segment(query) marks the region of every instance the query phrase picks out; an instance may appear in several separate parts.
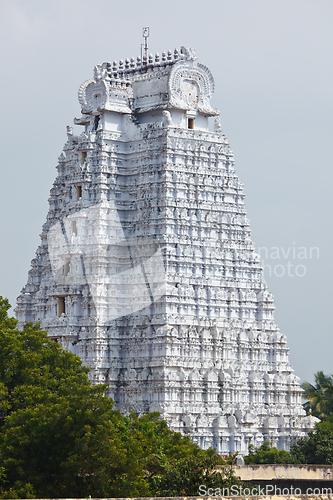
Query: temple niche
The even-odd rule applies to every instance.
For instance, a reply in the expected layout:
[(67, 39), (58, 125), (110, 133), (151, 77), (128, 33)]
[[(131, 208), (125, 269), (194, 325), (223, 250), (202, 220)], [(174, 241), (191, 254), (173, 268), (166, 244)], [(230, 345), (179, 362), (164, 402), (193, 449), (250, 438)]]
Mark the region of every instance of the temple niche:
[(73, 121), (84, 128), (80, 135), (75, 135), (72, 127), (67, 127), (67, 140), (58, 161), (56, 179), (50, 192), (49, 209), (36, 256), (32, 261), (27, 283), (17, 301), (16, 313), (21, 327), (26, 321), (39, 321), (50, 337), (81, 357), (84, 365), (91, 366), (91, 383), (109, 383), (109, 395), (123, 413), (134, 410), (139, 414), (158, 410), (173, 429), (189, 435), (203, 448), (214, 446), (219, 453), (246, 452), (249, 444), (259, 445), (265, 440), (288, 450), (292, 442), (313, 428), (315, 418), (305, 416), (301, 403), (302, 390), (289, 362), (286, 339), (274, 322), (274, 300), (265, 283), (259, 256), (255, 253), (244, 203), (244, 189), (235, 172), (233, 152), (221, 128), (219, 112), (210, 105), (215, 83), (210, 70), (198, 61), (193, 50), (183, 47), (160, 55), (97, 65), (92, 78), (84, 82), (79, 89), (81, 116)]

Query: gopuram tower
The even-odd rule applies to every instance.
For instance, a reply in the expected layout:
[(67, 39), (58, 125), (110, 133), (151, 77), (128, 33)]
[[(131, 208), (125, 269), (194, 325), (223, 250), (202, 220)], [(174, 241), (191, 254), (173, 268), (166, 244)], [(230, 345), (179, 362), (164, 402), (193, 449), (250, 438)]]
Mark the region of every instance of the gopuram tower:
[(84, 364), (91, 367), (91, 382), (109, 383), (109, 395), (123, 413), (134, 410), (139, 414), (158, 410), (174, 430), (190, 434), (203, 449), (213, 445), (219, 453), (246, 452), (249, 444), (259, 445), (265, 440), (288, 450), (292, 442), (310, 430), (315, 419), (306, 417), (301, 405), (301, 388), (289, 362), (286, 339), (274, 323), (274, 300), (265, 283), (259, 256), (255, 253), (245, 208), (243, 186), (235, 173), (233, 154), (220, 126), (219, 111), (211, 107), (210, 99), (214, 91), (214, 80), (209, 69), (198, 61), (193, 50), (183, 47), (171, 53), (96, 65), (93, 78), (82, 83), (78, 93), (82, 116), (73, 122), (84, 127), (82, 135), (74, 135), (71, 127), (67, 127), (67, 140), (57, 166), (58, 173), (50, 194), (48, 215), (41, 234), (41, 243), (32, 262), (27, 284), (18, 298), (16, 311), (20, 326), (29, 321), (39, 321), (50, 337), (80, 356)]

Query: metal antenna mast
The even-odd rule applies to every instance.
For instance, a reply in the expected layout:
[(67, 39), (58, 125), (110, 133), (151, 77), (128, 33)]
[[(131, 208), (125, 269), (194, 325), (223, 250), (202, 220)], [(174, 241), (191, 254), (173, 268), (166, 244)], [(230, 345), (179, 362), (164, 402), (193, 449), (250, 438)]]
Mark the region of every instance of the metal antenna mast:
[(149, 27), (144, 27), (143, 30), (144, 44), (141, 44), (141, 61), (143, 61), (143, 49), (144, 49), (146, 65), (147, 67), (148, 57), (148, 43), (149, 31)]

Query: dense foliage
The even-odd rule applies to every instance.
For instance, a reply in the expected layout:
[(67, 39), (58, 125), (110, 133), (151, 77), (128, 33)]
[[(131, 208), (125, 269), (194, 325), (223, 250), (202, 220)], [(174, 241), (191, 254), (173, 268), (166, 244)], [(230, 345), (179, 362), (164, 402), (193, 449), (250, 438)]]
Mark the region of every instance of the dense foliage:
[(0, 497), (8, 498), (97, 497), (130, 497), (198, 494), (198, 486), (205, 483), (207, 487), (221, 487), (239, 483), (232, 473), (215, 473), (215, 465), (223, 462), (213, 450), (203, 451), (188, 438), (172, 431), (156, 412), (137, 418), (135, 413), (126, 418), (113, 408), (113, 401), (105, 396), (107, 386), (101, 385), (92, 387), (87, 378), (88, 369), (82, 366), (79, 358), (48, 338), (37, 324), (27, 324), (22, 332), (16, 329), (16, 320), (8, 317), (7, 312), (10, 307), (7, 300), (0, 298)]
[(291, 450), (292, 457), (294, 458), (294, 463), (310, 464), (333, 465), (333, 420), (326, 420), (326, 421), (318, 423), (315, 430), (310, 432), (308, 438), (302, 438), (292, 445)]
[(249, 455), (244, 458), (246, 465), (253, 464), (282, 464), (295, 463), (291, 454), (284, 450), (278, 450), (275, 446), (274, 448), (270, 442), (265, 441), (261, 446), (256, 448), (252, 445), (249, 445)]
[(316, 429), (310, 432), (307, 438), (300, 438), (297, 442), (292, 444), (290, 453), (273, 447), (271, 443), (265, 441), (259, 448), (250, 447), (249, 454), (245, 459), (245, 464), (286, 464), (290, 463), (299, 464), (333, 465), (333, 421), (327, 421), (316, 424)]
[(229, 488), (233, 485), (240, 485), (242, 484), (235, 476), (232, 468), (228, 467), (216, 471), (216, 466), (220, 465), (222, 461), (219, 456), (215, 454), (214, 450), (210, 449), (202, 456), (189, 455), (176, 461), (171, 462), (164, 470), (162, 474), (156, 475), (152, 480), (153, 490), (157, 496), (163, 496), (167, 497), (174, 496), (197, 496), (198, 494), (200, 485), (204, 485), (207, 491), (211, 488), (215, 490), (218, 488)]

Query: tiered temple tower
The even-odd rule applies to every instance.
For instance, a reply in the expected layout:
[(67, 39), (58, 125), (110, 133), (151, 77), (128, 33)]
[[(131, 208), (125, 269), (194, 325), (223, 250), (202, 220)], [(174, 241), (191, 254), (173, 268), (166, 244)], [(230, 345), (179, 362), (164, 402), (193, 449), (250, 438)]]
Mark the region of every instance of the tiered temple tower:
[(274, 301), (264, 280), (259, 256), (255, 253), (245, 209), (243, 186), (235, 173), (233, 154), (218, 120), (219, 111), (211, 107), (210, 99), (214, 91), (214, 80), (208, 68), (197, 61), (193, 49), (184, 48), (159, 55), (98, 65), (94, 69), (94, 77), (81, 85), (78, 93), (83, 115), (73, 122), (86, 130), (80, 135), (73, 135), (72, 127), (67, 127), (67, 140), (57, 166), (58, 173), (49, 198), (50, 207), (27, 283), (18, 299), (16, 311), (20, 326), (27, 321), (40, 321), (49, 336), (80, 356), (84, 364), (91, 366), (91, 382), (108, 382), (110, 395), (123, 413), (134, 409), (138, 414), (158, 410), (174, 430), (190, 433), (203, 449), (213, 445), (219, 453), (246, 452), (249, 442), (259, 446), (266, 439), (285, 449), (313, 426), (314, 418), (305, 416), (301, 403), (301, 388), (289, 362), (286, 340), (273, 321)]

